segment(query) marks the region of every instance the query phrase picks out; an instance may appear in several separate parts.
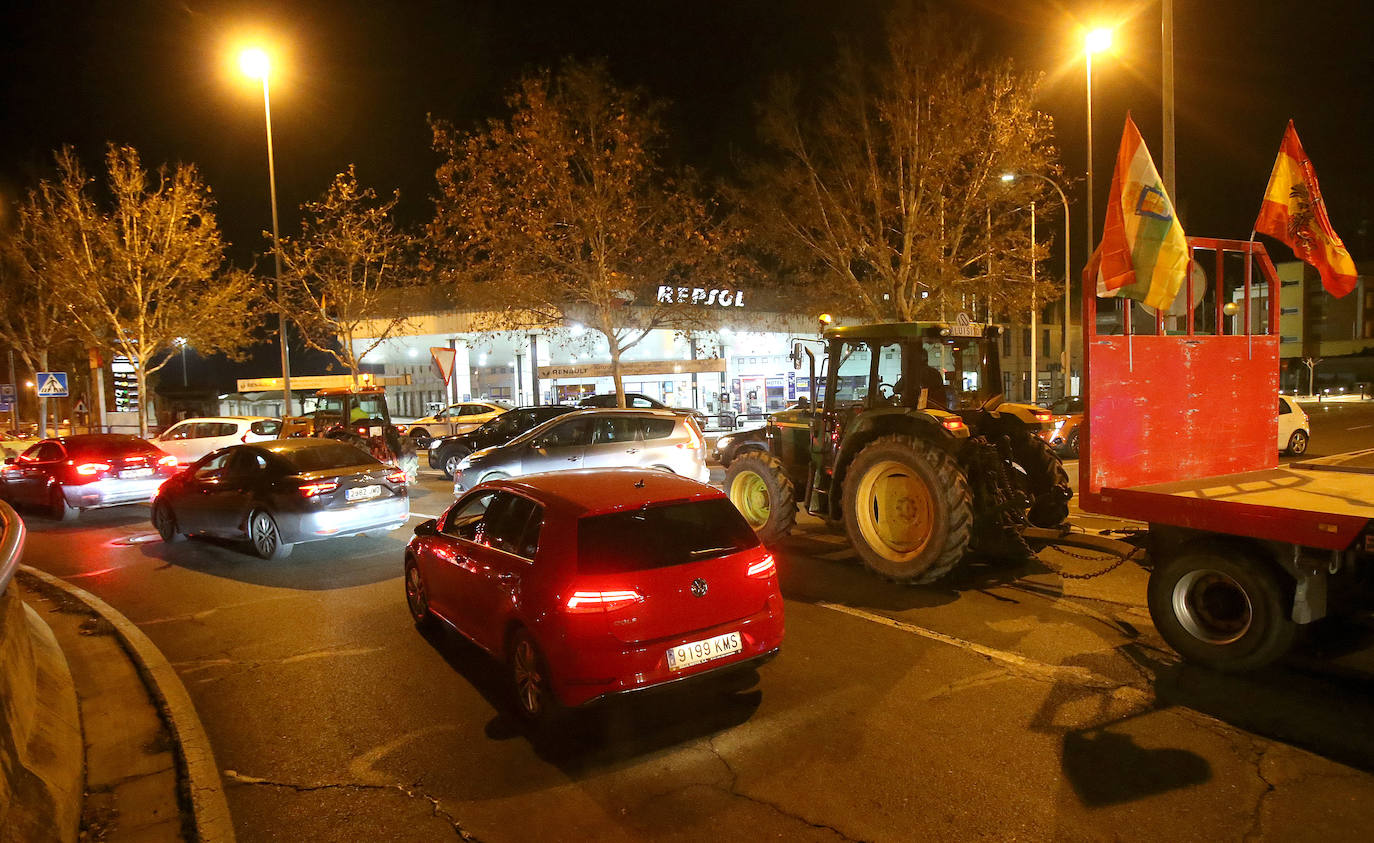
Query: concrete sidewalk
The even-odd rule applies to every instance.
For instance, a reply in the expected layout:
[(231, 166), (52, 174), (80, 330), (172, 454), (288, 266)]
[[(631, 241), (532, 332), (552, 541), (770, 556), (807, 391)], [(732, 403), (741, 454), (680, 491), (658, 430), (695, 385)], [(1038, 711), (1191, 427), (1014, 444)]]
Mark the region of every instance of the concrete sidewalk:
[(80, 801), (80, 835), (83, 840), (121, 841), (234, 840), (226, 803), (203, 729), (170, 665), (132, 623), (93, 595), (40, 571), (21, 569), (10, 588), (46, 623), (70, 670), (80, 711), (81, 749), (60, 760), (84, 775), (84, 796)]

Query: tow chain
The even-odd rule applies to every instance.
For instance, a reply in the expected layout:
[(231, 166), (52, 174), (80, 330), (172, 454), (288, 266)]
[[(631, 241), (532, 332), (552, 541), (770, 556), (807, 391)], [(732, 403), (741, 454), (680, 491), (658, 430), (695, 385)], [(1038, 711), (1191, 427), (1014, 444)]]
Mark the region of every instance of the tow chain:
[[(1137, 561), (1144, 556), (1145, 548), (1135, 547), (1125, 554), (1116, 554), (1117, 557), (1103, 568), (1089, 573), (1072, 573), (1050, 563), (1041, 557), (1040, 562), (1064, 579), (1085, 580), (1096, 578), (1110, 573), (1129, 561)], [(1073, 559), (1088, 561), (1099, 561), (1102, 556), (1076, 552), (1069, 549), (1063, 544), (1048, 538), (1046, 546), (1051, 546), (1056, 552)], [(1101, 553), (1112, 554), (1111, 550), (1103, 548)], [(1063, 532), (1061, 538), (1069, 533)]]

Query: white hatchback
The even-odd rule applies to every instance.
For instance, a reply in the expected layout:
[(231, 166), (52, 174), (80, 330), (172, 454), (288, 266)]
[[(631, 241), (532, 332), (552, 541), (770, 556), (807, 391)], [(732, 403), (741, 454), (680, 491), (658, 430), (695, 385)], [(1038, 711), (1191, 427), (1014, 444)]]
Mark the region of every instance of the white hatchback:
[(232, 445), (277, 439), (281, 429), (281, 420), (265, 417), (247, 417), (231, 416), (187, 419), (177, 423), (152, 440), (162, 450), (175, 457), (181, 466), (189, 465), (212, 451)]
[(1300, 455), (1306, 452), (1310, 436), (1310, 418), (1293, 397), (1279, 394), (1277, 446), (1280, 451), (1287, 454)]

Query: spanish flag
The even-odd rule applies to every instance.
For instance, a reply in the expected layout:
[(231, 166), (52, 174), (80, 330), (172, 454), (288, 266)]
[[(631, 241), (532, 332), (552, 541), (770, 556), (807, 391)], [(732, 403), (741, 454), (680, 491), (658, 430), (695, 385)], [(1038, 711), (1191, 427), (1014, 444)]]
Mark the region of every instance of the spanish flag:
[(1168, 310), (1186, 276), (1189, 263), (1189, 251), (1184, 232), (1138, 129), (1128, 114), (1114, 170), (1101, 243), (1097, 294), (1102, 297), (1123, 296), (1134, 299), (1159, 310)]
[(1344, 297), (1356, 287), (1358, 279), (1353, 259), (1332, 227), (1321, 194), (1315, 171), (1306, 155), (1290, 119), (1254, 227), (1256, 232), (1268, 235), (1287, 244), (1298, 258), (1318, 269), (1324, 288), (1335, 297)]

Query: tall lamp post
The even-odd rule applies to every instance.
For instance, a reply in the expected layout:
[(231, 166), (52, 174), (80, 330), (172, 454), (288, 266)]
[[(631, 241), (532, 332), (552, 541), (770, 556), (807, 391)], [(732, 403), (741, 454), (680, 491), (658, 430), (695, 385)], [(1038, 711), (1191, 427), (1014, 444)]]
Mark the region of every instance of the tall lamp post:
[(1094, 199), (1094, 188), (1092, 100), (1092, 58), (1095, 53), (1105, 51), (1112, 46), (1112, 33), (1110, 29), (1098, 28), (1088, 32), (1085, 38), (1086, 78), (1087, 172), (1087, 194), (1086, 213), (1087, 247), (1089, 255), (1094, 247), (1094, 215), (1093, 211)]
[(275, 174), (270, 111), (269, 81), (270, 61), (265, 51), (255, 48), (244, 50), (240, 55), (240, 67), (248, 77), (261, 79), (263, 91), (269, 173), (269, 186), (271, 205), (274, 261), (278, 302), (280, 350), (283, 384), (283, 418), (291, 416), (291, 387), (285, 311), (283, 304), (282, 276), (279, 249), (279, 228), (275, 181)]

